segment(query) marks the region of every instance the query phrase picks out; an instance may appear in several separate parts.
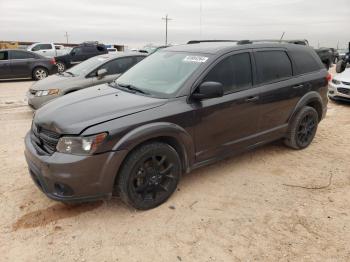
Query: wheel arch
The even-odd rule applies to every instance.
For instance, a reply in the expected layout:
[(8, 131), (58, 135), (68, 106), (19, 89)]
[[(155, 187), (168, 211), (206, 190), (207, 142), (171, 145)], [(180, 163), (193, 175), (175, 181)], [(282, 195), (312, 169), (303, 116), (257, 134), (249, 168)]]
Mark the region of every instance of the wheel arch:
[(319, 123), (322, 120), (323, 116), (323, 105), (322, 98), (318, 92), (312, 91), (303, 96), (298, 102), (293, 111), (290, 117), (288, 122), (290, 123), (293, 118), (298, 112), (299, 110), (305, 106), (309, 106), (314, 108), (317, 111), (319, 119)]
[(149, 143), (154, 141), (166, 143), (173, 147), (179, 155), (181, 160), (183, 172), (189, 172), (191, 167), (194, 162), (194, 153), (195, 155), (194, 144), (192, 138), (186, 130), (179, 126), (173, 123), (162, 122), (160, 123), (151, 123), (137, 128), (131, 131), (122, 137), (116, 144), (113, 148), (113, 151), (124, 150), (128, 152), (122, 161), (122, 165), (125, 160), (132, 151), (146, 143)]

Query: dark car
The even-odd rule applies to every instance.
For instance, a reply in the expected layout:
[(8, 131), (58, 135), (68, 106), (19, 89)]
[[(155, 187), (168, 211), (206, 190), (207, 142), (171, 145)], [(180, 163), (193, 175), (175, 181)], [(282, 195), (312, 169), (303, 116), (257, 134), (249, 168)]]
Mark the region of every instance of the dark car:
[(75, 47), (68, 53), (64, 55), (55, 57), (59, 73), (60, 72), (62, 72), (69, 68), (86, 60), (90, 58), (99, 55), (105, 54), (109, 53), (105, 45), (98, 43), (90, 42), (88, 43), (84, 43), (80, 45)]
[(175, 190), (182, 174), (231, 155), (237, 154), (278, 139), (283, 139), (286, 145), (297, 150), (308, 147), (315, 136), (318, 124), (325, 115), (327, 106), (327, 86), (330, 76), (315, 52), (309, 47), (291, 44), (245, 44), (220, 42), (182, 45), (161, 50), (149, 56), (119, 77), (115, 83), (95, 86), (58, 99), (40, 108), (35, 114), (31, 129), (25, 137), (25, 154), (31, 176), (39, 188), (50, 198), (61, 201), (83, 201), (102, 198), (110, 198), (115, 191), (124, 202), (138, 209), (150, 209), (166, 201)]
[(35, 80), (39, 80), (43, 79), (49, 75), (57, 72), (57, 68), (55, 63), (55, 59), (51, 58), (47, 58), (32, 52), (22, 50), (10, 49), (6, 49), (4, 50), (0, 50), (0, 79), (4, 80), (7, 79), (24, 79), (31, 78)]
[(52, 100), (62, 96), (88, 87), (105, 83), (111, 82), (134, 65), (146, 57), (146, 54), (136, 53), (128, 53), (121, 52), (113, 54), (106, 54), (93, 57), (73, 67), (62, 73), (50, 76), (44, 80), (34, 83), (27, 93), (28, 103), (32, 108), (36, 109)]

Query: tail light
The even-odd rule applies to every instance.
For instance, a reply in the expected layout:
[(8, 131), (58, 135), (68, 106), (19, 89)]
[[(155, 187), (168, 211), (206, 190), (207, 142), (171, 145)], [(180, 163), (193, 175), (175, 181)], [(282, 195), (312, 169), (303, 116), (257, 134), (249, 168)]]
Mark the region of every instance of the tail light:
[(55, 65), (56, 63), (55, 58), (51, 58), (50, 60), (50, 64), (51, 64)]
[(332, 76), (329, 72), (328, 75), (326, 77), (327, 82), (330, 82), (332, 78)]

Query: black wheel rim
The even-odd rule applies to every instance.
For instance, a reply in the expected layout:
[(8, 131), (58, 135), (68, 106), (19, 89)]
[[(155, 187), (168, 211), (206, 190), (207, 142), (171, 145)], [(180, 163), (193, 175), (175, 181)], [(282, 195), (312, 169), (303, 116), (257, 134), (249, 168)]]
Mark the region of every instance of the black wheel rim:
[(143, 202), (155, 203), (163, 201), (166, 198), (173, 192), (176, 186), (177, 182), (177, 176), (176, 174), (177, 170), (175, 161), (173, 161), (172, 157), (165, 154), (155, 154), (157, 155), (147, 156), (140, 160), (133, 170), (131, 179), (130, 188), (132, 192), (137, 198)]
[(316, 121), (317, 121), (313, 115), (311, 114), (306, 114), (302, 119), (298, 127), (297, 136), (299, 144), (302, 146), (308, 145), (311, 141), (312, 140), (315, 133), (316, 127)]

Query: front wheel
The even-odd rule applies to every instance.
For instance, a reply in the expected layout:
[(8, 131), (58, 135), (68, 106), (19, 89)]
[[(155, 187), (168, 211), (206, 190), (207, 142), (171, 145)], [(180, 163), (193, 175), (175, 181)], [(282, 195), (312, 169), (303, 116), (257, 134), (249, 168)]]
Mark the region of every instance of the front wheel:
[(287, 146), (296, 149), (304, 149), (310, 145), (316, 133), (318, 125), (319, 119), (317, 111), (313, 107), (305, 106), (299, 111), (293, 119), (291, 123), (288, 131), (287, 136), (284, 141)]
[(41, 80), (47, 77), (48, 75), (48, 71), (47, 69), (42, 67), (39, 67), (34, 69), (32, 75), (33, 79), (37, 81), (40, 80)]
[(146, 144), (138, 148), (129, 155), (122, 167), (118, 177), (116, 186), (122, 200), (127, 204), (137, 209), (144, 210), (153, 208), (165, 202), (172, 194), (176, 189), (179, 180), (181, 175), (181, 161), (175, 149), (166, 143), (155, 142), (154, 143)]

